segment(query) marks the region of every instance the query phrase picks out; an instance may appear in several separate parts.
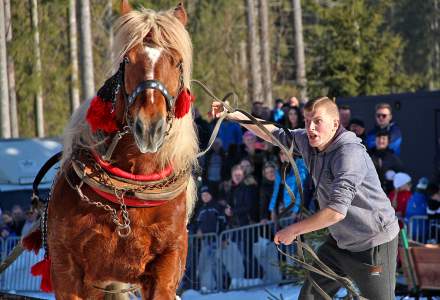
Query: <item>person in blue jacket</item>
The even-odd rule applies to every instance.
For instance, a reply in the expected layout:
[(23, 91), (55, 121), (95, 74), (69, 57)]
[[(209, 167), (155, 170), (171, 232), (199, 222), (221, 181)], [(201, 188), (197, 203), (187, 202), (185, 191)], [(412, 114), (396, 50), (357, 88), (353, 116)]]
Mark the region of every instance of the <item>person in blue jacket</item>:
[(400, 154), (400, 148), (402, 141), (402, 134), (400, 128), (396, 123), (392, 121), (392, 109), (390, 104), (386, 103), (379, 103), (376, 107), (375, 111), (376, 125), (373, 129), (369, 131), (366, 138), (367, 148), (372, 149), (375, 145), (376, 135), (378, 131), (386, 130), (389, 134), (390, 138), (389, 148), (394, 151), (395, 154), (399, 156)]
[(428, 200), (427, 191), (426, 191), (429, 181), (426, 177), (419, 178), (419, 180), (415, 191), (410, 198), (407, 205), (405, 217), (405, 222), (408, 226), (410, 237), (413, 240), (418, 241), (422, 243), (426, 242), (428, 231), (428, 221), (424, 218), (416, 218), (412, 219), (410, 218), (418, 216), (427, 217), (427, 204)]
[[(269, 210), (271, 213), (273, 220), (277, 214), (285, 208), (289, 206), (292, 200), (287, 190), (282, 182), (282, 168), (277, 168), (276, 173), (274, 185), (274, 189), (269, 205)], [(292, 168), (290, 166), (286, 172), (286, 183), (295, 195), (296, 203), (292, 208), (291, 211), (294, 217), (300, 211), (300, 207), (302, 204), (300, 201), (301, 199), (296, 181), (296, 178)], [(308, 175), (308, 172), (303, 159), (299, 157), (295, 159), (297, 165), (302, 186), (303, 186), (306, 179)], [(282, 151), (279, 155), (282, 164), (289, 162), (286, 156)]]

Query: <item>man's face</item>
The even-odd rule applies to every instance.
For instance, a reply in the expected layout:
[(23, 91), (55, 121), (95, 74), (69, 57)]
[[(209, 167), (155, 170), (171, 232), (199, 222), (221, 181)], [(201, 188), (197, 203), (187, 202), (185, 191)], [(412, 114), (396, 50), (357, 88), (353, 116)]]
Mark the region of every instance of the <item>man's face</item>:
[(365, 128), (357, 124), (353, 124), (355, 123), (351, 124), (349, 130), (355, 133), (358, 137), (362, 135), (363, 133), (364, 135), (365, 129)]
[(382, 127), (382, 128), (387, 126), (391, 122), (392, 116), (390, 110), (387, 108), (380, 108), (376, 110), (376, 121), (379, 126)]
[(385, 135), (383, 136), (377, 136), (376, 139), (376, 149), (381, 150), (386, 149), (389, 145), (389, 137)]
[(351, 112), (350, 109), (339, 109), (340, 122), (343, 127), (346, 128), (348, 127), (350, 120), (351, 116)]
[(312, 147), (316, 147), (320, 151), (324, 150), (327, 147), (334, 136), (339, 125), (339, 120), (335, 117), (328, 113), (326, 108), (323, 106), (318, 106), (315, 110), (311, 112), (307, 111), (304, 112), (305, 122), (306, 129), (309, 142)]

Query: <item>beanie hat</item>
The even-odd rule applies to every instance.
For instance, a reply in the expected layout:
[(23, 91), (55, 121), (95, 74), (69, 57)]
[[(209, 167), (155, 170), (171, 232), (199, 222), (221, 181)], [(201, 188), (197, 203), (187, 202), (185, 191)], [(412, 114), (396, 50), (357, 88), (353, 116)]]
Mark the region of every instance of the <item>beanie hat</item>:
[(363, 128), (365, 128), (365, 124), (361, 119), (357, 118), (352, 118), (350, 121), (349, 125), (350, 123), (350, 125), (353, 124), (357, 125)]
[(411, 178), (408, 174), (401, 172), (397, 172), (393, 179), (393, 185), (395, 189), (397, 189), (405, 185), (406, 184), (411, 182)]
[(209, 192), (209, 190), (208, 186), (202, 186), (200, 190), (200, 193)]
[(418, 183), (416, 187), (418, 189), (425, 190), (427, 187), (429, 182), (428, 178), (424, 177), (421, 177), (418, 182)]

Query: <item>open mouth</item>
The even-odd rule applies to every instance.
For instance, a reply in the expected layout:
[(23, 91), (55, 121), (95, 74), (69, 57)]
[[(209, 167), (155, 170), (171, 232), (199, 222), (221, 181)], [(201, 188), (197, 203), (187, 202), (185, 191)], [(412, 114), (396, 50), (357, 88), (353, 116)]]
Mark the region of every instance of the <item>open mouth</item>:
[(318, 139), (318, 135), (317, 135), (313, 133), (308, 133), (308, 137), (310, 141), (316, 141)]

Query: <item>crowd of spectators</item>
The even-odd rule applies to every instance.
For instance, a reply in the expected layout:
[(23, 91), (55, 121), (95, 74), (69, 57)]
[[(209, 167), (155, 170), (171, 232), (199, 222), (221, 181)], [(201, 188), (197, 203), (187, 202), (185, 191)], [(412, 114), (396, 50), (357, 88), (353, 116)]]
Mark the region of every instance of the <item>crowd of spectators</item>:
[[(313, 213), (318, 203), (313, 198), (314, 184), (301, 157), (294, 157), (299, 170), (300, 179), (304, 192), (304, 200), (299, 197), (295, 175), (288, 166), (286, 173), (285, 182), (295, 195), (295, 198), (303, 200), (290, 207), (291, 198), (285, 188), (281, 174), (282, 166), (288, 162), (279, 149), (264, 141), (257, 138), (253, 133), (242, 128), (239, 124), (225, 120), (220, 127), (219, 133), (212, 148), (201, 160), (202, 172), (199, 182), (204, 192), (209, 194), (212, 202), (216, 203), (216, 212), (221, 218), (209, 218), (208, 222), (223, 222), (214, 226), (204, 226), (200, 221), (200, 215), (205, 213), (203, 208), (206, 204), (196, 208), (194, 216), (189, 226), (190, 233), (205, 232), (201, 228), (211, 228), (210, 232), (220, 233), (221, 229), (232, 228), (259, 223), (265, 224), (270, 220), (274, 220), (279, 213), (289, 206), (291, 216), (296, 217), (301, 205)], [(355, 117), (349, 106), (345, 105), (339, 106), (341, 125), (361, 139), (372, 159), (384, 192), (388, 195), (402, 226), (413, 216), (427, 216), (431, 219), (440, 217), (440, 196), (437, 182), (429, 183), (427, 178), (421, 178), (414, 190), (411, 185), (412, 179), (406, 170), (404, 162), (400, 159), (400, 149), (402, 141), (402, 134), (398, 125), (393, 121), (391, 105), (381, 102), (374, 109), (375, 126), (369, 130), (365, 127), (365, 123), (362, 119)], [(304, 128), (302, 108), (297, 98), (293, 97), (285, 101), (276, 98), (274, 107), (270, 110), (261, 103), (253, 103), (252, 113), (255, 117), (276, 123), (278, 126), (290, 129)], [(197, 122), (202, 147), (206, 147), (210, 135), (216, 120)], [(430, 236), (425, 239), (435, 242)], [(197, 111), (196, 117), (201, 118)]]

